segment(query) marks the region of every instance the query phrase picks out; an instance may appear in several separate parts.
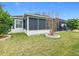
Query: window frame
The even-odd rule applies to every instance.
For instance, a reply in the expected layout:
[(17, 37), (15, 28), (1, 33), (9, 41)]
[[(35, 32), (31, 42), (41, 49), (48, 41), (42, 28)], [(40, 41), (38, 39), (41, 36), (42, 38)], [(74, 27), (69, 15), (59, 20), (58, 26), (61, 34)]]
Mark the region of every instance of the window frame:
[[(16, 20), (16, 25), (15, 23), (16, 26), (14, 27), (19, 28), (23, 28), (23, 24), (23, 20), (17, 19)], [(17, 25), (21, 26), (20, 25), (22, 26), (20, 27), (17, 27)], [(21, 21), (22, 23), (19, 24), (20, 23), (17, 23)]]

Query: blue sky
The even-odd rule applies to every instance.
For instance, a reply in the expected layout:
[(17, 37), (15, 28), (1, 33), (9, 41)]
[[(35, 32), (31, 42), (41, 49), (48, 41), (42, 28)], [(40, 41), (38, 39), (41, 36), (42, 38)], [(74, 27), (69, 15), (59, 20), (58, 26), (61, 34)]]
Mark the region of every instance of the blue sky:
[(4, 5), (4, 9), (8, 11), (10, 15), (23, 15), (24, 13), (28, 14), (26, 13), (38, 12), (36, 13), (42, 12), (46, 12), (48, 15), (48, 11), (51, 16), (52, 16), (56, 14), (56, 12), (59, 16), (61, 18), (66, 20), (70, 18), (79, 18), (79, 3), (77, 2), (0, 2), (0, 4)]

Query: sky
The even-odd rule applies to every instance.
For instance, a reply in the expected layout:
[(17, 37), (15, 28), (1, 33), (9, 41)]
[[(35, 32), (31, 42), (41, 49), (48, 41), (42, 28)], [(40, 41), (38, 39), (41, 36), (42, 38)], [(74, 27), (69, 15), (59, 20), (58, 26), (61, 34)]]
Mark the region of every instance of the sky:
[(0, 2), (1, 5), (3, 5), (4, 10), (8, 11), (9, 14), (13, 16), (16, 15), (22, 15), (30, 13), (40, 13), (44, 12), (49, 15), (53, 17), (56, 16), (60, 17), (60, 18), (65, 20), (73, 18), (79, 18), (79, 2)]

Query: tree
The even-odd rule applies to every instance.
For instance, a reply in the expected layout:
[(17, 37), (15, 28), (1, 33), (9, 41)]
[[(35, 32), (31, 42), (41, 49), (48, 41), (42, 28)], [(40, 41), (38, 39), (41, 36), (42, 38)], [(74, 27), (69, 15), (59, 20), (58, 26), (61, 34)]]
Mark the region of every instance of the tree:
[(66, 23), (69, 30), (70, 29), (71, 30), (78, 29), (78, 19), (68, 19)]
[(50, 35), (54, 35), (54, 34), (57, 30), (57, 25), (59, 25), (59, 20), (56, 18), (54, 21), (53, 18), (49, 17), (47, 18), (45, 19), (47, 19), (50, 31)]
[(79, 28), (79, 18), (78, 20), (78, 30)]
[(52, 18), (47, 18), (48, 23), (50, 31), (50, 35), (53, 35), (54, 33), (54, 29), (53, 24), (54, 26)]
[(2, 7), (0, 7), (0, 35), (3, 34), (7, 34), (11, 29), (11, 27), (13, 23), (12, 19), (8, 13), (6, 12), (8, 11), (4, 11)]

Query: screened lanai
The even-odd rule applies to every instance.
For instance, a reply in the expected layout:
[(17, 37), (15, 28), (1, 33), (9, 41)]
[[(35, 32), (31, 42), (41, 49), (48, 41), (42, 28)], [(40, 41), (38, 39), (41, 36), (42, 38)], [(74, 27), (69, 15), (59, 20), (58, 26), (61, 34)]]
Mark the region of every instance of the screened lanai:
[[(50, 29), (49, 30), (48, 20), (46, 18), (47, 16), (40, 15), (36, 15), (32, 14), (34, 15), (30, 14), (32, 15), (24, 14), (26, 15), (16, 16), (12, 16), (14, 23), (11, 29), (11, 32), (15, 33), (13, 32), (17, 33), (15, 32), (24, 32), (28, 35), (33, 35), (38, 34), (49, 33)], [(57, 24), (57, 29), (58, 31), (61, 30), (61, 26), (60, 26), (62, 24), (61, 20), (62, 22), (62, 19), (51, 19), (54, 20), (59, 20), (60, 22), (59, 23), (60, 25), (58, 25)]]
[(33, 34), (40, 33), (41, 35), (42, 31), (44, 33), (45, 31), (45, 34), (47, 30), (48, 32), (49, 28), (48, 23), (45, 17), (47, 16), (35, 15), (24, 15), (24, 22), (23, 20), (24, 24), (24, 28), (27, 34), (28, 32), (30, 34), (30, 32), (33, 32), (31, 34)]

